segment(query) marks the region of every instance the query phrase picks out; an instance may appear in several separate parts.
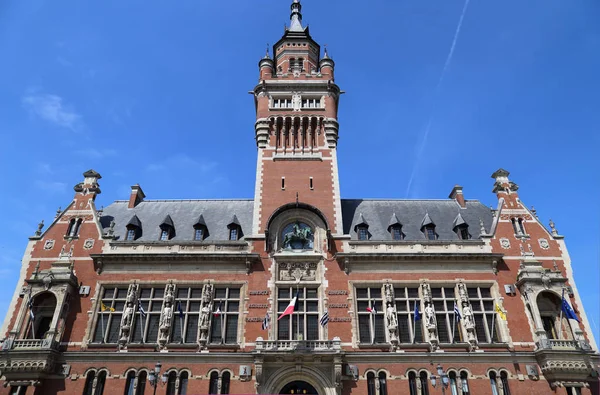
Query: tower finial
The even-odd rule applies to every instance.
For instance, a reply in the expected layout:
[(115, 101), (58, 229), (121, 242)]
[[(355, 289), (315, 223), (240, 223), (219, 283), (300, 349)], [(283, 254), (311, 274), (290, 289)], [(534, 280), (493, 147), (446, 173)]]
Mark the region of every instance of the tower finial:
[(267, 43), (266, 46), (266, 53), (264, 59), (270, 59), (269, 48), (269, 43)]
[(301, 7), (300, 0), (293, 0), (291, 6), (290, 27), (289, 31), (302, 32), (304, 30), (301, 24), (302, 20)]
[(322, 58), (326, 59), (329, 59), (327, 44), (325, 44), (324, 47), (324, 57)]

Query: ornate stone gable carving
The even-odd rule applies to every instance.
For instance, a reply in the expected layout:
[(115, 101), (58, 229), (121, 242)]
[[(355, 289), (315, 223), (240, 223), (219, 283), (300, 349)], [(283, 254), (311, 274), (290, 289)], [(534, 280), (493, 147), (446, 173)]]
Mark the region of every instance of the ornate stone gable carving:
[(318, 263), (316, 262), (278, 262), (279, 280), (282, 281), (312, 281), (316, 280), (316, 278)]
[(203, 286), (201, 308), (199, 323), (198, 344), (200, 349), (205, 349), (207, 345), (209, 335), (210, 325), (210, 319), (212, 310), (213, 300), (213, 294), (214, 288), (212, 284), (206, 284)]
[(134, 283), (129, 285), (126, 299), (126, 303), (120, 325), (118, 345), (119, 349), (125, 349), (127, 343), (128, 343), (134, 316), (138, 290), (138, 285)]

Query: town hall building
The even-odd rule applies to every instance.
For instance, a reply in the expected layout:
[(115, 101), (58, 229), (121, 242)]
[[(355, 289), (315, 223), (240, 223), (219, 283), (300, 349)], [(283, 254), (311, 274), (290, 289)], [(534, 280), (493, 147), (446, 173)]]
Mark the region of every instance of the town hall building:
[(41, 223), (25, 249), (19, 280), (4, 322), (0, 356), (0, 394), (80, 394), (84, 395), (203, 394), (431, 395), (444, 392), (457, 395), (598, 394), (599, 353), (573, 277), (573, 266), (563, 237), (552, 221), (547, 228), (519, 197), (519, 187), (504, 168), (494, 171), (489, 185), (498, 200), (493, 209), (464, 196), (462, 186), (455, 185), (447, 199), (425, 200), (343, 199), (338, 174), (338, 135), (344, 131), (337, 118), (342, 91), (335, 78), (335, 63), (311, 36), (308, 27), (303, 26), (300, 0), (292, 0), (290, 22), (284, 34), (259, 62), (259, 81), (253, 89), (257, 157), (254, 199), (208, 200), (154, 200), (146, 197), (140, 185), (132, 185), (130, 197), (99, 207), (101, 174), (89, 169), (74, 187), (74, 197), (46, 228)]

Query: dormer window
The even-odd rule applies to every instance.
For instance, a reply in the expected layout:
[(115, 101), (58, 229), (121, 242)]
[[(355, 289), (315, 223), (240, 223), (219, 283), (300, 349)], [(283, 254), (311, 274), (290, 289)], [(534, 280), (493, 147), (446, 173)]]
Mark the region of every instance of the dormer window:
[(437, 235), (435, 231), (435, 225), (431, 224), (424, 226), (422, 231), (425, 235), (426, 239), (431, 240), (435, 240), (437, 239)]
[(202, 241), (208, 237), (208, 229), (202, 214), (200, 216), (194, 225), (193, 224), (194, 230), (194, 241)]
[(459, 225), (455, 227), (455, 231), (459, 238), (459, 239), (463, 240), (467, 240), (471, 238), (471, 237), (468, 230), (468, 225), (464, 224), (463, 225)]
[(175, 236), (175, 227), (170, 215), (167, 215), (160, 225), (160, 235), (159, 240), (162, 241), (167, 241), (171, 239)]
[(242, 230), (241, 226), (238, 219), (236, 215), (234, 215), (228, 225), (229, 235), (229, 240), (231, 241), (235, 241), (239, 240), (243, 237)]
[(394, 225), (390, 227), (390, 231), (392, 239), (393, 240), (401, 240), (405, 237), (404, 236), (402, 232), (402, 229), (400, 225)]
[(357, 235), (357, 239), (360, 240), (368, 240), (370, 235), (368, 231), (369, 225), (365, 218), (364, 217), (361, 213), (357, 222), (355, 226), (354, 225), (354, 229)]
[(134, 215), (127, 224), (126, 227), (127, 231), (126, 232), (126, 240), (128, 241), (132, 241), (138, 239), (142, 234), (142, 226), (141, 222), (137, 216), (138, 215)]
[(202, 241), (204, 238), (204, 229), (199, 227), (194, 229), (194, 240), (197, 241)]

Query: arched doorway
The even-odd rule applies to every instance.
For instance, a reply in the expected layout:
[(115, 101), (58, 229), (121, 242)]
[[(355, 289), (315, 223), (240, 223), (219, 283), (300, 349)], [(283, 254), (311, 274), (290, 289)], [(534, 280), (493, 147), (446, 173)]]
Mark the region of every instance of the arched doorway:
[(279, 394), (291, 394), (312, 395), (317, 395), (318, 393), (314, 387), (308, 383), (304, 381), (292, 381), (283, 387)]
[(571, 333), (568, 333), (569, 324), (567, 319), (563, 315), (561, 323), (560, 317), (561, 307), (561, 300), (559, 296), (551, 292), (545, 291), (539, 294), (536, 301), (541, 321), (547, 337), (549, 339), (569, 338)]
[(28, 332), (27, 338), (40, 339), (44, 339), (46, 334), (50, 329), (52, 323), (56, 308), (57, 301), (55, 296), (49, 292), (45, 292), (38, 295), (33, 299), (31, 310), (33, 314), (29, 313), (30, 321), (27, 328)]

